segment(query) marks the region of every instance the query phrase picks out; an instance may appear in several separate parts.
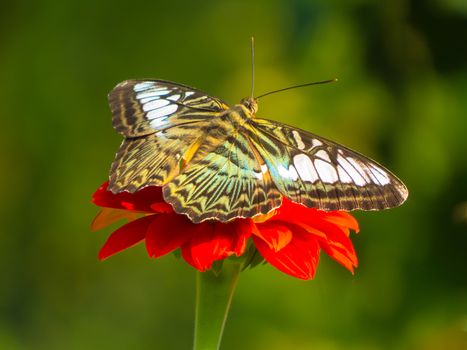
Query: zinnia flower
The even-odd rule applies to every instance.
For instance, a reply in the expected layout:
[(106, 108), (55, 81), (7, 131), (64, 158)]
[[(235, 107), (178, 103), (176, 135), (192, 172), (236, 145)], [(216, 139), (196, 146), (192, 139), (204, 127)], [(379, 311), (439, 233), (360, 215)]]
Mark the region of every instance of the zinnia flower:
[(182, 259), (200, 271), (210, 270), (214, 262), (232, 256), (239, 257), (256, 251), (269, 263), (282, 272), (301, 279), (310, 279), (314, 277), (321, 250), (352, 272), (357, 265), (357, 258), (349, 235), (351, 230), (358, 232), (358, 224), (354, 217), (344, 211), (335, 211), (327, 212), (305, 207), (283, 198), (282, 206), (270, 214), (252, 219), (238, 219), (225, 223), (214, 221), (208, 221), (197, 224), (192, 223), (186, 216), (175, 213), (170, 205), (164, 202), (161, 187), (148, 187), (134, 193), (125, 192), (114, 194), (107, 190), (107, 181), (94, 193), (92, 202), (102, 208), (94, 220), (91, 228), (97, 230), (123, 218), (130, 221), (111, 234), (99, 253), (99, 259), (103, 260), (119, 252), (144, 241), (150, 257), (157, 258), (180, 248)]

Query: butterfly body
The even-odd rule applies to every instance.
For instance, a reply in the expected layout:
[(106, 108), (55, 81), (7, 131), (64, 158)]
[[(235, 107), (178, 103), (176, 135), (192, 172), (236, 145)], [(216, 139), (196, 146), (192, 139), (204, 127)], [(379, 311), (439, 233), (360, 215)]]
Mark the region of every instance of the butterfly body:
[(303, 130), (255, 116), (259, 107), (253, 98), (244, 98), (240, 103), (230, 107), (225, 103), (198, 90), (179, 84), (158, 80), (129, 80), (118, 85), (109, 95), (114, 128), (125, 137), (111, 169), (109, 189), (115, 193), (125, 191), (134, 192), (147, 186), (162, 186), (165, 200), (172, 205), (175, 211), (189, 216), (192, 221), (199, 222), (210, 219), (226, 221), (241, 217), (251, 217), (267, 213), (280, 206), (283, 196), (306, 206), (326, 210), (378, 210), (399, 205), (406, 199), (408, 192), (403, 183), (379, 164), (343, 146)]

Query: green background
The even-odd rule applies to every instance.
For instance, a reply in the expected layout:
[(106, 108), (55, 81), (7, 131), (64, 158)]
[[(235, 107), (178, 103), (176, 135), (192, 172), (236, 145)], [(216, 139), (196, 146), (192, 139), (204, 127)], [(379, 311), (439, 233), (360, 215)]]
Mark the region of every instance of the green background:
[(155, 261), (148, 258), (142, 245), (99, 263), (95, 255), (112, 229), (91, 233), (88, 226), (98, 209), (89, 203), (92, 193), (105, 179), (121, 138), (113, 131), (106, 95), (120, 81), (131, 78), (162, 78), (197, 87), (232, 104), (250, 93), (250, 35), (256, 38), (256, 94), (296, 84), (338, 77), (339, 83), (294, 90), (261, 99), (258, 115), (296, 125), (354, 148), (386, 165), (405, 181), (411, 193), (406, 205), (386, 212), (356, 213), (362, 232), (353, 238), (361, 264), (354, 276), (323, 254), (315, 280), (305, 282), (289, 277), (266, 265), (242, 273), (225, 334), (223, 349), (467, 349), (467, 38), (467, 4), (464, 0), (326, 1), (274, 0), (252, 1), (47, 1), (1, 3), (0, 8), (0, 216), (0, 349), (187, 349), (191, 348), (195, 273), (191, 267), (170, 255)]

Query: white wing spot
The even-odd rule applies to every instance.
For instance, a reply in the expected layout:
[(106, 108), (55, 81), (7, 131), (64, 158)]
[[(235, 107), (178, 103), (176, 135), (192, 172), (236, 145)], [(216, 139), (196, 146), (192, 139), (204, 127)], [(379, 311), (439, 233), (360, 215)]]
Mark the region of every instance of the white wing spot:
[(322, 181), (326, 183), (335, 183), (339, 181), (338, 175), (335, 168), (330, 164), (320, 159), (315, 159), (314, 162), (316, 168)]
[(323, 160), (330, 162), (331, 162), (331, 161), (327, 152), (323, 150), (318, 150), (320, 151), (316, 152), (316, 156), (322, 159)]
[(144, 104), (155, 100), (160, 99), (160, 96), (155, 96), (151, 97), (148, 97), (139, 99), (140, 103)]
[(349, 175), (346, 171), (342, 165), (341, 165), (337, 167), (338, 171), (338, 174), (341, 182), (346, 183), (353, 183), (354, 181)]
[(295, 181), (298, 179), (298, 175), (296, 170), (295, 169), (291, 164), (287, 170), (284, 166), (280, 165), (279, 165), (278, 169), (279, 175), (283, 177), (284, 178), (289, 179)]
[(156, 129), (167, 124), (168, 124), (168, 118), (166, 117), (162, 118), (159, 118), (151, 120), (150, 124), (151, 126), (152, 127)]
[(379, 184), (379, 181), (378, 180), (374, 175), (372, 171), (369, 171), (368, 174), (371, 179), (373, 183), (378, 184)]
[(354, 183), (359, 186), (363, 186), (367, 183), (363, 177), (361, 175), (347, 159), (339, 155), (338, 155), (337, 159), (339, 164), (340, 164), (344, 171), (352, 178)]
[(261, 171), (262, 173), (266, 173), (268, 170), (268, 168), (266, 164), (262, 164), (261, 167)]
[[(136, 92), (142, 91), (147, 89), (153, 86), (154, 86), (154, 82), (142, 82), (134, 85), (133, 90)], [(119, 84), (122, 86), (124, 85)]]
[(157, 109), (161, 107), (167, 106), (170, 102), (166, 100), (162, 99), (158, 99), (151, 102), (145, 103), (143, 106), (143, 111), (147, 112), (152, 110)]
[(305, 144), (304, 144), (302, 139), (300, 135), (296, 130), (292, 130), (292, 134), (296, 142), (297, 146), (300, 150), (303, 150), (305, 148)]
[(190, 91), (186, 92), (185, 93), (185, 98), (186, 98), (194, 94), (194, 92)]
[(179, 100), (181, 95), (180, 94), (177, 94), (173, 95), (169, 97), (167, 97), (168, 100), (175, 101), (175, 102)]
[[(164, 117), (169, 115), (175, 112), (178, 108), (178, 106), (174, 104), (172, 104), (167, 106), (150, 111), (146, 114), (146, 117), (150, 120)], [(151, 124), (152, 126), (152, 121)]]
[[(383, 171), (383, 170), (376, 166), (372, 164), (369, 165), (370, 173), (371, 174), (375, 176), (378, 181), (381, 185), (385, 185), (390, 183), (390, 179), (386, 172)], [(373, 170), (375, 171), (370, 171)]]
[(165, 90), (170, 89), (166, 86), (162, 85), (155, 85), (154, 87), (149, 90), (159, 91), (161, 90)]
[(347, 157), (347, 159), (355, 168), (358, 173), (362, 176), (364, 180), (368, 183), (370, 182), (370, 178), (367, 173), (364, 169), (362, 165), (352, 157)]
[(307, 155), (303, 154), (298, 154), (293, 157), (294, 164), (302, 180), (305, 181), (315, 182), (319, 180), (319, 176), (315, 169), (311, 160)]
[(312, 148), (318, 147), (323, 145), (322, 142), (316, 139), (313, 139), (312, 142)]
[(136, 98), (140, 100), (140, 99), (152, 97), (155, 97), (169, 94), (171, 92), (167, 89), (159, 90), (154, 89), (154, 90), (147, 91), (138, 93), (136, 96)]
[(365, 181), (367, 183), (371, 182), (371, 180), (364, 168), (365, 167), (353, 158), (351, 157), (347, 157), (347, 159), (351, 165), (352, 164), (355, 168), (355, 169)]

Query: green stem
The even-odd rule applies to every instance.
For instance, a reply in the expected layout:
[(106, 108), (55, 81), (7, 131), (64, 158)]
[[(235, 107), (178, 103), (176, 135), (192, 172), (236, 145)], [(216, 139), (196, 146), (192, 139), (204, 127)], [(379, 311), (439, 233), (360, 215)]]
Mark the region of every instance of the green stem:
[(196, 305), (194, 345), (194, 350), (219, 350), (224, 328), (232, 299), (237, 283), (241, 266), (237, 263), (229, 263), (225, 262), (218, 275), (211, 271), (203, 272), (197, 272)]

